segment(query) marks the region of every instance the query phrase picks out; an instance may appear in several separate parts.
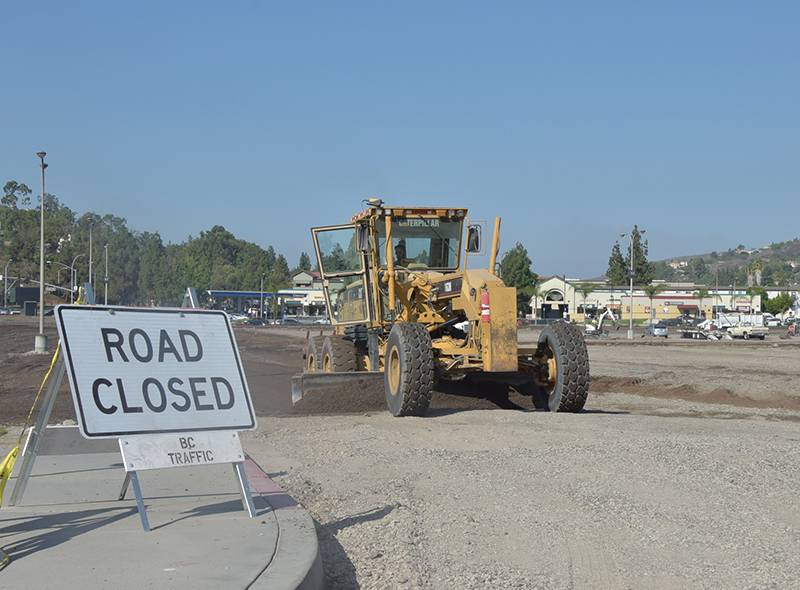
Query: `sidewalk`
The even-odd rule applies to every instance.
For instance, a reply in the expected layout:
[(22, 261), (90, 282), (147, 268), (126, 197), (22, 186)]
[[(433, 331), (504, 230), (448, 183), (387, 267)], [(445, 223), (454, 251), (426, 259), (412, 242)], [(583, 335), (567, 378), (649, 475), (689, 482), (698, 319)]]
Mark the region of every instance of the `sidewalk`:
[[(230, 464), (140, 472), (139, 476), (152, 531), (144, 533), (130, 489), (125, 500), (116, 501), (125, 475), (117, 452), (39, 457), (21, 506), (0, 508), (0, 543), (13, 560), (0, 574), (0, 587), (11, 589), (38, 588), (131, 588), (255, 588), (316, 590), (324, 584), (313, 520), (250, 459), (245, 463), (258, 516), (251, 519), (243, 508), (236, 479)], [(10, 498), (11, 490), (7, 488), (5, 498)]]

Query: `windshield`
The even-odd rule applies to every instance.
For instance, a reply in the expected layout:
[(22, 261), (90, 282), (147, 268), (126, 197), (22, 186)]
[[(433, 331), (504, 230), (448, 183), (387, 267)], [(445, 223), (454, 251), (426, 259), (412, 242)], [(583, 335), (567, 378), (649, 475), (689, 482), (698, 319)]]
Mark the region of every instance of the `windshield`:
[[(462, 226), (462, 221), (444, 218), (410, 217), (403, 217), (392, 220), (392, 249), (394, 253), (394, 264), (411, 269), (453, 269), (458, 267)], [(378, 236), (378, 244), (381, 266), (386, 266), (386, 237), (385, 224), (379, 222), (376, 227)]]

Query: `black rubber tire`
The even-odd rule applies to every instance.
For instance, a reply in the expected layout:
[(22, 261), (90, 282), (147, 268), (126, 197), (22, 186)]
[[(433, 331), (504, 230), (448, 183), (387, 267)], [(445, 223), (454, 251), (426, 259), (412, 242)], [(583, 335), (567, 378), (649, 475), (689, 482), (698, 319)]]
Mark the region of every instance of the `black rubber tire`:
[[(434, 362), (431, 338), (427, 329), (424, 325), (416, 323), (397, 323), (392, 328), (387, 342), (384, 363), (384, 378), (387, 406), (391, 414), (397, 417), (406, 416), (425, 416), (431, 401), (434, 384)], [(396, 377), (396, 390), (393, 390), (390, 372), (395, 361), (399, 365)], [(395, 353), (398, 359), (393, 360)]]
[(350, 341), (338, 336), (326, 336), (323, 341), (320, 357), (320, 370), (324, 372), (343, 372), (356, 371), (357, 366), (356, 351), (354, 344)]
[[(553, 352), (556, 362), (557, 372), (555, 385), (549, 393), (547, 401), (547, 409), (556, 412), (578, 412), (582, 410), (588, 397), (590, 379), (588, 355), (583, 335), (578, 327), (573, 324), (565, 323), (554, 323), (545, 327), (539, 337), (539, 348), (547, 346)], [(539, 408), (541, 402), (534, 397), (534, 402)]]
[(320, 362), (321, 358), (322, 342), (323, 338), (320, 336), (311, 336), (308, 340), (306, 349), (303, 357), (305, 361), (305, 372), (319, 372), (321, 364)]

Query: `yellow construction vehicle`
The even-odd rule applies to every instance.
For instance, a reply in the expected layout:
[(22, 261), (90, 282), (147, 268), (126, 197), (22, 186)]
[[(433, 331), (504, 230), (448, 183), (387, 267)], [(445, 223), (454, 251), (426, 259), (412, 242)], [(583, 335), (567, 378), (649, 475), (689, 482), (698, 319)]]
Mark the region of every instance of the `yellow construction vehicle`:
[(349, 223), (311, 229), (333, 332), (332, 336), (309, 336), (304, 352), (305, 370), (291, 382), (294, 403), (310, 392), (339, 387), (358, 387), (370, 380), (383, 379), (387, 405), (393, 416), (425, 415), (435, 388), (446, 390), (449, 385), (466, 380), (492, 390), (496, 396), (499, 387), (507, 395), (509, 386), (533, 398), (535, 407), (557, 411), (579, 412), (586, 402), (590, 378), (587, 352), (581, 329), (564, 321), (543, 327), (536, 345), (525, 347), (517, 345), (517, 289), (505, 285), (495, 272), (499, 243), (500, 218), (496, 218), (487, 268), (467, 268), (467, 257), (484, 253), (482, 224), (470, 222), (464, 208), (404, 207), (384, 205), (381, 199), (368, 199), (366, 209), (352, 217)]

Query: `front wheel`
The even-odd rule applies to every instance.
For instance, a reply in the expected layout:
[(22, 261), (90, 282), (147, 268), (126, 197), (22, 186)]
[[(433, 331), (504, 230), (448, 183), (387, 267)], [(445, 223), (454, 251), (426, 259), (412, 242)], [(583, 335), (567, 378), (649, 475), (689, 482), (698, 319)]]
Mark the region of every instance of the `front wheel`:
[(389, 411), (395, 416), (424, 416), (431, 402), (434, 380), (434, 363), (431, 339), (428, 330), (424, 325), (416, 323), (397, 323), (392, 328), (387, 342), (384, 363), (384, 376), (386, 400)]
[(542, 392), (546, 397), (546, 408), (554, 412), (578, 412), (582, 410), (587, 400), (590, 380), (588, 354), (583, 336), (575, 325), (566, 323), (555, 323), (544, 328), (539, 337), (537, 355), (544, 358), (547, 365), (547, 384)]

